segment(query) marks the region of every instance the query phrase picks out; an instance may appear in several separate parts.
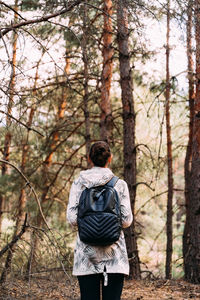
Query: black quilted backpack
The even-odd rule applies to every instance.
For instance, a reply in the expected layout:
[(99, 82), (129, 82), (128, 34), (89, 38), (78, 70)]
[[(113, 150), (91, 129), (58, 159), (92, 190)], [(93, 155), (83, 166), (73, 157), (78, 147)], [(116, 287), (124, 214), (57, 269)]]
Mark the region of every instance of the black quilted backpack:
[(114, 186), (118, 179), (115, 175), (108, 183), (102, 186), (98, 186), (85, 189), (82, 193), (80, 197), (79, 205), (78, 210), (78, 229), (81, 242), (82, 241), (85, 243), (96, 246), (105, 246), (110, 245), (117, 241), (119, 238), (121, 230), (121, 217), (120, 204), (118, 194), (114, 188)]

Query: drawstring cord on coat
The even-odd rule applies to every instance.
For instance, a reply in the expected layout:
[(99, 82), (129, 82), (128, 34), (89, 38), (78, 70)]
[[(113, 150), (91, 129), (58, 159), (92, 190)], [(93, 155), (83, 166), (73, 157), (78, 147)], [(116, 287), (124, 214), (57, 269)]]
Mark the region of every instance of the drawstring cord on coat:
[(103, 277), (104, 275), (104, 286), (107, 286), (108, 284), (108, 276), (106, 268), (106, 266), (104, 266)]

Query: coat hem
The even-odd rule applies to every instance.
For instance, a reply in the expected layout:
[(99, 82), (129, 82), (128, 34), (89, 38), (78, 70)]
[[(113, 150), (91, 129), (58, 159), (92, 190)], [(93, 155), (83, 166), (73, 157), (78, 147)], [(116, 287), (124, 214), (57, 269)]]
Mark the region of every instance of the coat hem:
[[(75, 276), (82, 276), (99, 274), (103, 274), (103, 272), (86, 272), (88, 273), (84, 272), (83, 273), (79, 272), (75, 272), (75, 274), (73, 271), (72, 275)], [(115, 271), (111, 272), (107, 271), (107, 274), (120, 274), (129, 275), (129, 272), (124, 272), (126, 271), (120, 272), (121, 271), (113, 272)]]

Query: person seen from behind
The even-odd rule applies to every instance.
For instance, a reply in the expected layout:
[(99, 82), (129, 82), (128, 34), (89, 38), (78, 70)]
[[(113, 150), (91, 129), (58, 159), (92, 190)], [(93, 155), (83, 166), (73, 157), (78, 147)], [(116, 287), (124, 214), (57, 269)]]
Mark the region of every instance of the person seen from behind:
[[(118, 240), (112, 244), (107, 246), (96, 246), (85, 243), (80, 240), (79, 234), (77, 234), (76, 247), (75, 245), (74, 256), (73, 275), (77, 276), (80, 288), (81, 300), (120, 300), (122, 292), (124, 279), (124, 275), (129, 275), (129, 265), (123, 229), (122, 229)], [(89, 155), (89, 160), (92, 164), (92, 168), (80, 172), (79, 177), (72, 183), (67, 210), (67, 218), (69, 223), (73, 226), (77, 226), (77, 219), (79, 200), (84, 189), (96, 186), (101, 186), (106, 184), (115, 176), (109, 167), (112, 159), (112, 155), (108, 144), (102, 140), (94, 143), (91, 147)], [(121, 213), (121, 224), (124, 229), (131, 225), (133, 219), (128, 188), (127, 183), (123, 180), (119, 178), (114, 187), (119, 197)]]

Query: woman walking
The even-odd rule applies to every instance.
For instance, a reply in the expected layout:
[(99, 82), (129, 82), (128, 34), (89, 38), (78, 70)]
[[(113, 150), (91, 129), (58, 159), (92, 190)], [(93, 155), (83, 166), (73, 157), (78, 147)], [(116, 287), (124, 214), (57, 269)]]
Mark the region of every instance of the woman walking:
[[(74, 258), (73, 275), (77, 276), (79, 283), (81, 296), (81, 300), (100, 300), (101, 295), (102, 293), (102, 300), (120, 300), (123, 287), (124, 275), (129, 275), (129, 265), (125, 241), (124, 234), (121, 229), (119, 240), (108, 246), (93, 246), (85, 243), (80, 240), (79, 234), (77, 235), (76, 246), (74, 252)], [(112, 155), (108, 144), (102, 140), (94, 143), (91, 147), (89, 155), (89, 159), (92, 164), (92, 168), (84, 171), (81, 171), (79, 176), (73, 183), (70, 192), (69, 201), (67, 209), (67, 218), (70, 224), (77, 227), (77, 220), (78, 206), (81, 193), (86, 188), (105, 185), (115, 176), (108, 167), (112, 159)], [(118, 194), (120, 203), (122, 228), (130, 227), (133, 218), (131, 208), (128, 188), (126, 182), (123, 180), (119, 179), (116, 183), (114, 187)]]

